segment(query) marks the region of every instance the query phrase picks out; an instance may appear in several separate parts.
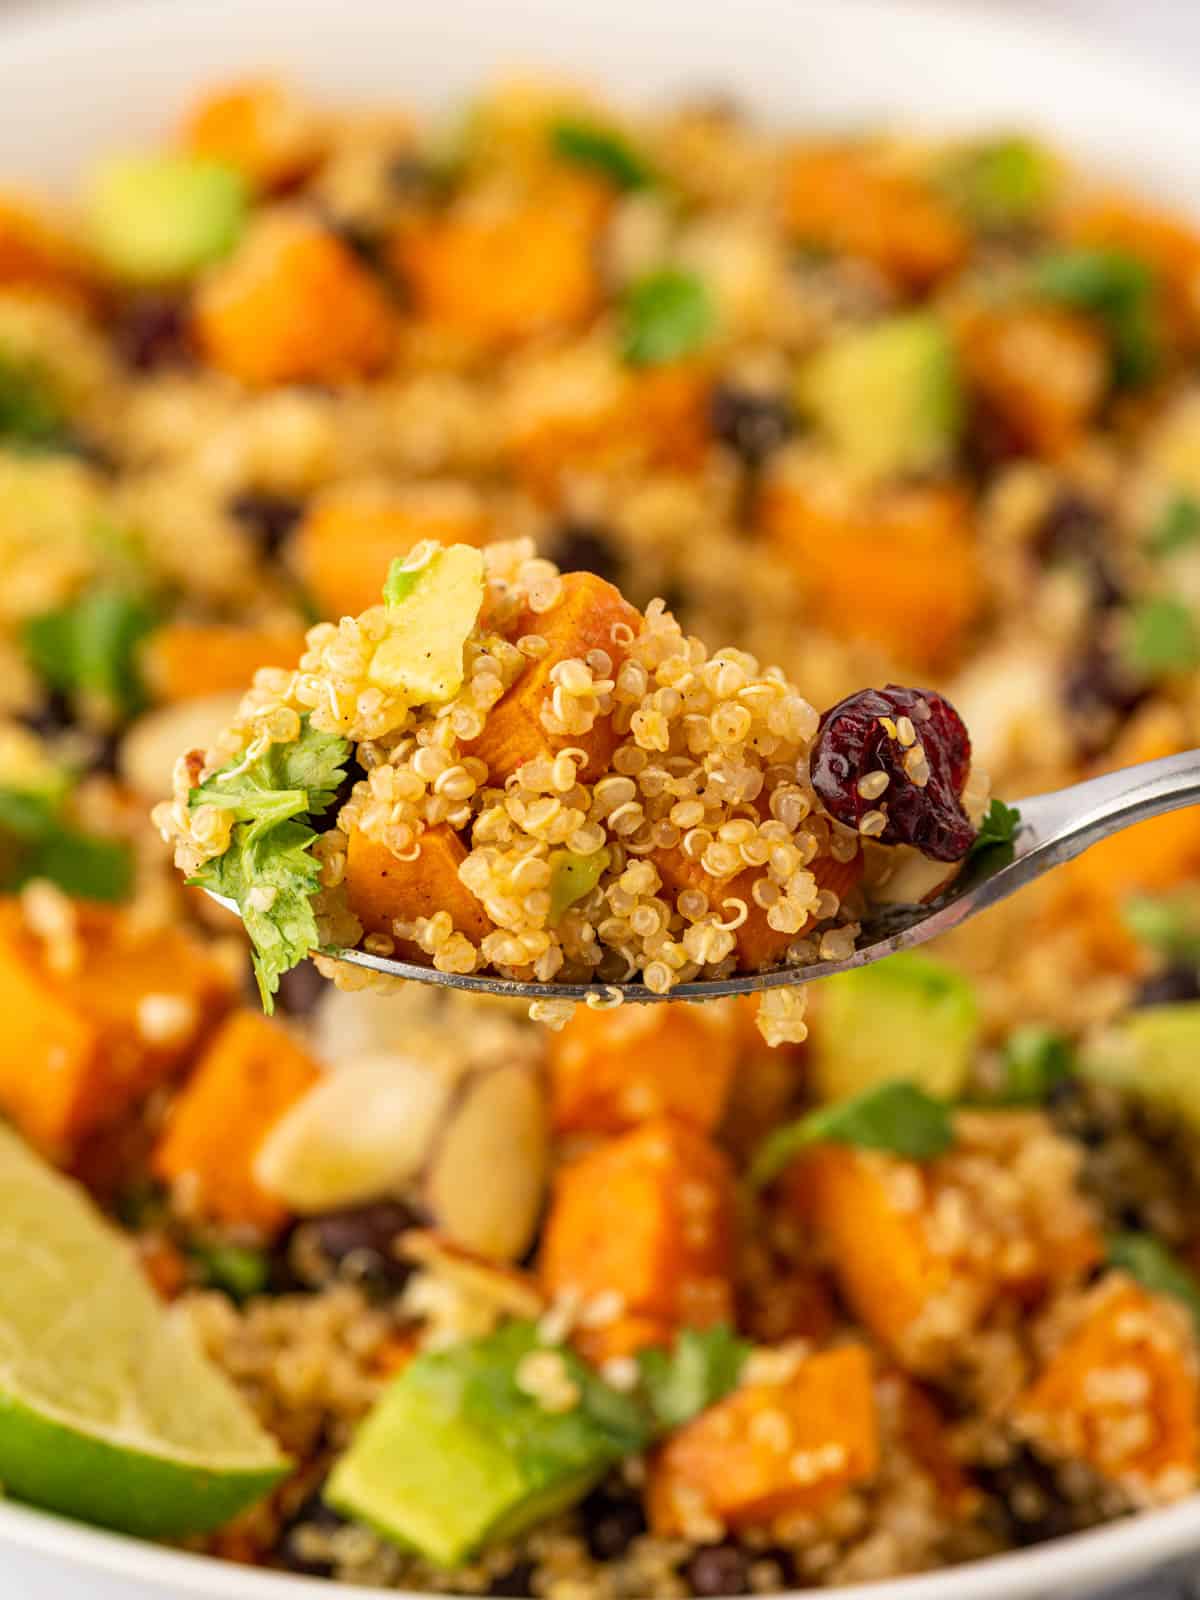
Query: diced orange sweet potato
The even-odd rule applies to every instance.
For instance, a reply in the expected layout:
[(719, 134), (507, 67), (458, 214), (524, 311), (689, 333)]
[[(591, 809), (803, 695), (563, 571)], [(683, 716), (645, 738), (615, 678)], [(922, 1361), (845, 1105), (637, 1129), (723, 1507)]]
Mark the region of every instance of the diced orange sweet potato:
[(146, 682), (155, 700), (174, 703), (203, 696), (247, 689), (259, 667), (295, 668), (305, 650), (305, 636), (302, 628), (261, 628), (231, 624), (176, 621), (157, 629), (147, 642), (142, 660)]
[(588, 320), (599, 306), (599, 284), (593, 253), (594, 230), (586, 213), (577, 207), (529, 205), (499, 217), (445, 214), (405, 224), (393, 240), (392, 257), (401, 281), (407, 285), (418, 317), (435, 327), (484, 347), (504, 346), (546, 331), (577, 327)]
[(647, 1502), (652, 1531), (661, 1536), (689, 1535), (712, 1521), (733, 1529), (765, 1523), (782, 1516), (820, 1512), (836, 1501), (850, 1486), (871, 1480), (879, 1465), (879, 1448), (871, 1359), (865, 1347), (850, 1345), (804, 1359), (791, 1376), (779, 1382), (747, 1383), (684, 1426), (662, 1446), (651, 1468)]
[(0, 1035), (0, 1108), (34, 1144), (56, 1158), (68, 1158), (87, 1135), (116, 1120), (180, 1063), (208, 1025), (231, 1001), (232, 982), (196, 941), (179, 929), (139, 931), (122, 915), (93, 909), (82, 913), (79, 968), (63, 973), (53, 970), (44, 944), (28, 930), (16, 902), (0, 902), (0, 1005), (6, 1020)]
[(315, 500), (296, 531), (290, 547), (297, 573), (324, 618), (351, 617), (381, 603), (384, 584), (393, 558), (405, 555), (422, 540), (480, 545), (488, 539), (489, 521), (483, 507), (466, 492), (451, 486), (398, 487), (368, 484), (333, 487)]
[(785, 175), (784, 218), (790, 233), (803, 242), (838, 253), (843, 252), (867, 259), (904, 289), (919, 291), (962, 265), (969, 243), (960, 222), (937, 194), (915, 177), (885, 168), (870, 152), (846, 146), (802, 149), (791, 158)]
[(169, 1301), (177, 1297), (186, 1285), (188, 1276), (187, 1262), (181, 1252), (165, 1233), (155, 1233), (139, 1237), (136, 1248), (138, 1260), (147, 1278), (161, 1299)]
[(561, 1132), (615, 1133), (651, 1118), (670, 1115), (704, 1132), (712, 1131), (721, 1118), (736, 1062), (738, 1044), (736, 1020), (728, 1008), (668, 1004), (603, 1010), (580, 1006), (564, 1029), (550, 1038), (548, 1059), (554, 1127)]
[(1185, 218), (1125, 195), (1109, 194), (1086, 203), (1070, 220), (1070, 231), (1074, 239), (1083, 244), (1116, 248), (1141, 258), (1155, 271), (1166, 293), (1167, 308), (1175, 336), (1194, 347), (1200, 337), (1200, 232)]
[(955, 486), (915, 484), (895, 487), (861, 502), (849, 497), (833, 500), (798, 483), (776, 482), (766, 488), (758, 509), (762, 527), (781, 560), (792, 566), (805, 590), (809, 618), (830, 632), (880, 645), (899, 660), (920, 668), (942, 668), (954, 662), (982, 602), (982, 577), (967, 496)]
[(1004, 432), (1022, 447), (1053, 461), (1076, 445), (1104, 399), (1108, 387), (1110, 364), (1104, 339), (1093, 322), (1059, 308), (1027, 306), (997, 307), (974, 313), (960, 329), (959, 347), (967, 377), (985, 414), (998, 421)]
[(577, 1340), (588, 1358), (600, 1360), (631, 1349), (630, 1328), (617, 1319), (634, 1319), (633, 1344), (660, 1342), (665, 1332), (684, 1326), (706, 1326), (731, 1318), (732, 1176), (726, 1159), (707, 1138), (682, 1123), (663, 1118), (645, 1123), (570, 1162), (559, 1172), (542, 1243), (539, 1274), (549, 1297), (573, 1292), (588, 1301), (614, 1296), (619, 1308), (611, 1324), (581, 1327)]
[[(767, 912), (753, 899), (753, 887), (763, 876), (762, 868), (749, 868), (732, 878), (719, 883), (679, 847), (668, 850), (656, 850), (650, 854), (668, 890), (675, 894), (687, 889), (698, 889), (708, 896), (711, 908), (720, 908), (725, 900), (738, 899), (746, 904), (748, 915), (737, 931), (738, 968), (747, 972), (761, 971), (778, 964), (791, 944), (804, 933), (805, 929), (790, 933), (771, 928)], [(817, 857), (809, 867), (821, 889), (828, 888), (842, 899), (856, 887), (862, 876), (863, 864), (861, 854), (840, 863), (831, 857)]]
[(0, 288), (30, 289), (77, 305), (90, 306), (96, 297), (97, 285), (82, 251), (29, 203), (12, 195), (0, 194)]
[[(925, 1208), (897, 1206), (888, 1185), (886, 1163), (881, 1159), (846, 1146), (828, 1145), (814, 1150), (795, 1166), (787, 1181), (789, 1195), (819, 1234), (844, 1299), (867, 1328), (886, 1346), (903, 1354), (907, 1335), (933, 1297), (948, 1284), (950, 1263), (932, 1251), (925, 1233)], [(922, 1184), (920, 1170), (910, 1168), (914, 1183)]]
[(477, 739), (464, 743), (464, 749), (487, 763), (492, 784), (500, 785), (527, 760), (568, 747), (582, 748), (589, 757), (580, 774), (584, 781), (593, 781), (607, 770), (618, 740), (609, 717), (598, 717), (588, 732), (558, 735), (546, 731), (540, 714), (555, 693), (554, 669), (570, 658), (585, 658), (590, 651), (602, 650), (609, 655), (615, 673), (627, 653), (627, 643), (613, 637), (614, 627), (623, 627), (635, 635), (641, 626), (641, 614), (613, 586), (590, 572), (575, 572), (562, 575), (562, 599), (547, 613), (524, 612), (518, 620), (514, 637), (538, 633), (550, 646), (542, 657), (530, 663), (513, 686), (490, 711), (483, 731)]
[(254, 1176), (254, 1162), (266, 1136), (281, 1116), (319, 1080), (321, 1070), (283, 1027), (252, 1010), (235, 1012), (213, 1039), (173, 1107), (153, 1160), (154, 1173), (169, 1184), (186, 1186), (188, 1209), (217, 1223), (252, 1226), (269, 1235), (287, 1220), (286, 1206), (260, 1188)]
[(1100, 1286), (1086, 1319), (1057, 1351), (1017, 1406), (1017, 1423), (1052, 1455), (1086, 1462), (1103, 1477), (1121, 1484), (1140, 1499), (1173, 1498), (1195, 1485), (1200, 1454), (1200, 1427), (1197, 1420), (1200, 1401), (1195, 1344), (1181, 1308), (1158, 1300), (1130, 1280), (1116, 1274)]
[(477, 943), (493, 928), (480, 903), (459, 879), (458, 868), (468, 852), (456, 834), (446, 824), (427, 829), (420, 837), (418, 855), (411, 861), (402, 860), (386, 847), (355, 828), (349, 834), (345, 879), (348, 903), (366, 931), (391, 935), (395, 921), (411, 922), (444, 911), (450, 913), (455, 929)]
[(320, 160), (325, 142), (325, 128), (319, 116), (286, 86), (275, 80), (258, 78), (225, 85), (205, 95), (186, 115), (182, 132), (183, 142), (192, 152), (233, 165), (261, 192), (285, 188), (305, 176)]
[(316, 219), (295, 209), (263, 214), (250, 229), (232, 258), (214, 271), (199, 290), (193, 321), (200, 347), (211, 364), (252, 387), (301, 382), (343, 382), (370, 375), (386, 365), (394, 349), (395, 317), (384, 291), (353, 253)]

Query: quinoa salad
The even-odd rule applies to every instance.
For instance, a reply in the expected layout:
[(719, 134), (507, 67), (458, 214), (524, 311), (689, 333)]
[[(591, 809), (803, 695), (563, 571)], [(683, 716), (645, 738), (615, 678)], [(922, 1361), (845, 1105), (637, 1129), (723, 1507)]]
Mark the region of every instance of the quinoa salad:
[[(675, 982), (846, 955), (875, 907), (931, 897), (977, 852), (1008, 850), (1021, 797), (1200, 743), (1200, 230), (1012, 129), (967, 138), (774, 131), (716, 97), (631, 114), (566, 81), (503, 81), (439, 117), (320, 103), (299, 87), (260, 77), (204, 88), (155, 147), (99, 159), (61, 214), (7, 180), (0, 192), (0, 1418), (0, 1482), (12, 1499), (238, 1563), (381, 1588), (567, 1600), (683, 1600), (882, 1580), (1043, 1542), (1196, 1494), (1200, 1469), (1200, 819), (1190, 810), (1139, 824), (932, 947), (755, 1003), (564, 1007), (555, 980)], [(497, 971), (547, 983), (537, 1008), (412, 985), (383, 991), (320, 950), (353, 944), (454, 972)]]

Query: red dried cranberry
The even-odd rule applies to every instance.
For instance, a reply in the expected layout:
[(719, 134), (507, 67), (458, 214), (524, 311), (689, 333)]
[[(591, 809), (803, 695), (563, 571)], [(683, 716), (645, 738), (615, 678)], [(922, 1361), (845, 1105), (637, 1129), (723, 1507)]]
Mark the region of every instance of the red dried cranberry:
[[(910, 844), (937, 861), (961, 861), (977, 835), (962, 807), (961, 796), (970, 766), (970, 740), (961, 718), (949, 702), (933, 691), (890, 685), (881, 690), (863, 690), (843, 700), (823, 715), (810, 757), (810, 780), (821, 803), (836, 820), (857, 829), (867, 812), (881, 811), (887, 823), (874, 837), (886, 844)], [(876, 773), (886, 774), (888, 783), (879, 795), (862, 794), (859, 783)], [(911, 721), (915, 741), (900, 737), (909, 732), (900, 719)], [(908, 769), (912, 768), (926, 781), (915, 782)]]

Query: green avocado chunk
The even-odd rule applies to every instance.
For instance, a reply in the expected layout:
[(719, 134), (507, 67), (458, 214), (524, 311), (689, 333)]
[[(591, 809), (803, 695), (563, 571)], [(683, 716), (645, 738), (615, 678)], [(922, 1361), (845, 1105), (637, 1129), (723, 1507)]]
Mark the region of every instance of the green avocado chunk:
[(1180, 1120), (1194, 1131), (1200, 1131), (1200, 1001), (1151, 1007), (1131, 1013), (1091, 1041), (1082, 1053), (1077, 1069), (1082, 1076), (1124, 1091)]
[(415, 1358), (387, 1390), (332, 1473), (325, 1492), (330, 1505), (445, 1568), (455, 1567), (484, 1545), (511, 1537), (578, 1501), (615, 1463), (645, 1447), (651, 1426), (637, 1399), (614, 1390), (567, 1347), (541, 1343), (535, 1323), (515, 1321), (489, 1336)]
[(925, 470), (945, 463), (955, 448), (963, 422), (963, 405), (952, 340), (934, 315), (920, 313), (897, 316), (842, 335), (813, 357), (800, 372), (797, 396), (800, 408), (813, 419), (850, 470), (872, 477)]
[(389, 632), (374, 652), (369, 669), (371, 683), (416, 705), (444, 703), (458, 692), (464, 680), (464, 648), (479, 615), (485, 596), (485, 569), (481, 551), (466, 545), (418, 549), (414, 557), (394, 560), (384, 590)]
[(85, 198), (85, 214), (92, 246), (107, 268), (118, 278), (137, 283), (166, 283), (181, 280), (226, 256), (238, 241), (246, 221), (250, 198), (245, 178), (232, 167), (211, 159), (159, 153), (111, 158), (93, 172)]
[(813, 1084), (822, 1101), (840, 1101), (894, 1079), (907, 1080), (935, 1098), (953, 1099), (962, 1094), (979, 1038), (978, 1006), (972, 986), (961, 975), (930, 957), (915, 953), (900, 953), (868, 967), (837, 974), (824, 981), (809, 1025)]

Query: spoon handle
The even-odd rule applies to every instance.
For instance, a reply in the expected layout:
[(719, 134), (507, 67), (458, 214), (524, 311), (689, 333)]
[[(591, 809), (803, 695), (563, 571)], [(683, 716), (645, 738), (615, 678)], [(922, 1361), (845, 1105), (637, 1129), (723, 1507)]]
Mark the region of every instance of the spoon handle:
[(1200, 750), (1189, 750), (1112, 772), (1059, 791), (1054, 791), (1019, 803), (1026, 839), (1019, 854), (1037, 853), (1043, 870), (1069, 860), (1100, 840), (1150, 818), (1200, 802)]

